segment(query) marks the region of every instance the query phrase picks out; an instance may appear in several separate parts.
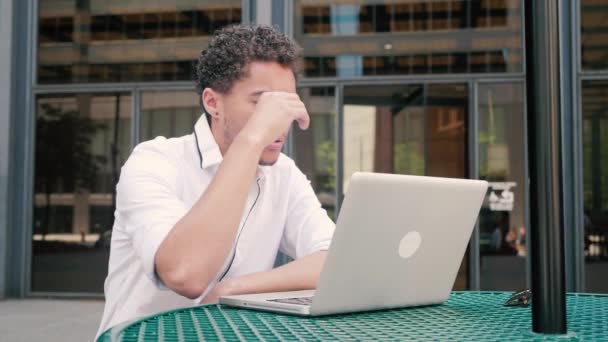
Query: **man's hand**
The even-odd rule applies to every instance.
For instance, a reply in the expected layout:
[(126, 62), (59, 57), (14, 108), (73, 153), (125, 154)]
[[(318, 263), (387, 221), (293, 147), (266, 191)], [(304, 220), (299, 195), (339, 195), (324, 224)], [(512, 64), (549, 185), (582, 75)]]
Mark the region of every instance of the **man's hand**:
[(286, 135), (293, 121), (296, 121), (301, 129), (306, 129), (309, 127), (310, 119), (304, 104), (297, 94), (285, 92), (264, 92), (259, 96), (255, 111), (239, 134), (260, 144), (261, 147), (265, 147), (281, 137)]
[(272, 270), (254, 273), (227, 279), (217, 284), (205, 297), (200, 304), (206, 304), (217, 303), (220, 296), (275, 292), (293, 291), (315, 289), (327, 255), (327, 251), (319, 251), (286, 264)]

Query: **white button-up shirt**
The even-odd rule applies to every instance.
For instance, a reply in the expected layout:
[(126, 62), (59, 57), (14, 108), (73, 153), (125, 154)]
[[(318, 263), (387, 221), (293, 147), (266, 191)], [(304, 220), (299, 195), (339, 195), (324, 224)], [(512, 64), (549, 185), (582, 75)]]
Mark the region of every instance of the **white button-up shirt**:
[[(276, 164), (272, 166), (258, 166), (256, 178), (252, 184), (232, 250), (215, 279), (196, 301), (186, 298), (166, 288), (155, 273), (154, 260), (160, 244), (180, 218), (184, 216), (209, 186), (222, 160), (222, 155), (203, 114), (195, 125), (193, 134), (177, 138), (168, 139), (161, 137), (139, 144), (134, 150), (121, 171), (120, 181), (117, 186), (117, 197), (108, 274), (104, 286), (106, 301), (102, 320), (97, 335), (114, 325), (163, 311), (196, 305), (221, 279), (273, 269), (278, 250), (295, 259), (328, 248), (334, 231), (334, 224), (322, 208), (307, 178), (286, 155), (281, 154)], [(201, 249), (205, 247), (205, 242), (201, 240)]]

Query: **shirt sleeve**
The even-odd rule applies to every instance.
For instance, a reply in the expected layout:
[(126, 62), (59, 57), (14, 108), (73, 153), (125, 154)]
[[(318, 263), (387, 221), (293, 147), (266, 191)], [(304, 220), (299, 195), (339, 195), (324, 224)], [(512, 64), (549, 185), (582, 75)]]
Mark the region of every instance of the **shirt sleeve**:
[(189, 209), (177, 196), (179, 183), (178, 168), (163, 152), (160, 147), (153, 145), (160, 143), (158, 137), (155, 141), (142, 144), (137, 146), (121, 171), (121, 175), (117, 188), (117, 215), (121, 221), (121, 226), (131, 238), (134, 250), (141, 263), (147, 277), (160, 289), (167, 289), (155, 272), (155, 256), (159, 246), (176, 223), (186, 214)]
[(334, 222), (329, 218), (326, 212), (322, 207), (309, 181), (303, 173), (292, 163), (290, 187), (290, 191), (286, 224), (280, 246), (280, 251), (294, 259), (297, 259), (315, 252), (329, 249), (335, 226)]

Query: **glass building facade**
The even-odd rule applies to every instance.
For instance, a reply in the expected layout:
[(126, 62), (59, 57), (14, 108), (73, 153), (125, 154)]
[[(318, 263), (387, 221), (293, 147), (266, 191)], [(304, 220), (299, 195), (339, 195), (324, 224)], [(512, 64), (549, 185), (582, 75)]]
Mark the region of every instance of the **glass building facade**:
[[(134, 1), (96, 0), (1, 0), (13, 4), (16, 80), (8, 94), (23, 94), (23, 99), (10, 106), (24, 110), (5, 114), (13, 122), (6, 132), (12, 134), (5, 157), (11, 178), (0, 178), (9, 207), (1, 222), (8, 252), (0, 256), (4, 296), (101, 296), (106, 275), (115, 204), (115, 187), (121, 168), (135, 145), (160, 135), (168, 137), (190, 134), (201, 111), (194, 89), (194, 63), (216, 29), (232, 24), (253, 22), (275, 25), (303, 46), (304, 64), (297, 91), (311, 114), (310, 130), (292, 130), (285, 151), (307, 176), (329, 216), (336, 218), (352, 173), (359, 171), (480, 179), (491, 183), (454, 288), (462, 290), (518, 290), (530, 285), (529, 249), (530, 222), (527, 126), (526, 84), (524, 0), (254, 0), (140, 0)], [(564, 138), (571, 148), (564, 153), (564, 195), (570, 205), (565, 213), (567, 282), (570, 291), (608, 293), (608, 0), (579, 0), (565, 3), (563, 28), (571, 48), (564, 60), (569, 77), (563, 79), (570, 96), (564, 107), (572, 121), (563, 127)]]

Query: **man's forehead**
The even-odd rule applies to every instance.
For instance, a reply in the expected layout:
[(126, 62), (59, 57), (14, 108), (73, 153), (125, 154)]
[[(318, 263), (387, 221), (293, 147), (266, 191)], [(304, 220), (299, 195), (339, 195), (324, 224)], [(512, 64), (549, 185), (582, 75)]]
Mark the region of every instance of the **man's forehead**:
[(244, 91), (247, 95), (258, 96), (264, 92), (273, 91), (279, 91), (295, 93), (296, 89), (296, 79), (292, 70), (287, 67), (275, 63), (261, 62), (253, 62), (248, 67), (242, 78), (234, 84), (241, 89), (238, 91)]

